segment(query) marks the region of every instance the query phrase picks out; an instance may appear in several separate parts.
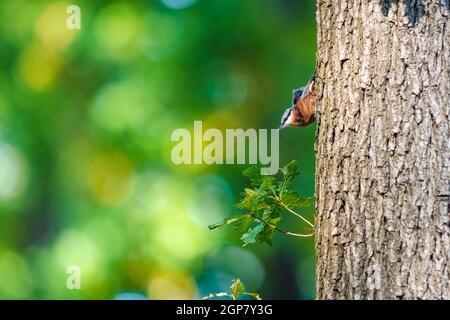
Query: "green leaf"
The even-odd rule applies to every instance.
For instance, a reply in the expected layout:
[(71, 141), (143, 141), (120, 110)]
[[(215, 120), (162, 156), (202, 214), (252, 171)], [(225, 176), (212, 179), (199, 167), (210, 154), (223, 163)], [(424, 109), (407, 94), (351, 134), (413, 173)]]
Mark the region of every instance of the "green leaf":
[(238, 222), (242, 219), (245, 218), (246, 214), (244, 214), (236, 217), (228, 218), (225, 219), (221, 222), (207, 226), (211, 230), (218, 228), (220, 228), (226, 225), (232, 224)]
[(299, 174), (297, 162), (296, 160), (292, 160), (292, 161), (288, 163), (288, 164), (281, 168), (281, 170), (284, 176), (291, 179)]
[(272, 188), (276, 186), (276, 178), (273, 176), (264, 176), (261, 180), (260, 192), (261, 191), (270, 191), (271, 189)]
[(315, 204), (315, 198), (313, 197), (299, 197), (295, 203), (294, 202), (293, 207), (299, 208), (302, 207), (307, 207), (311, 206)]
[(252, 166), (248, 168), (247, 168), (243, 171), (243, 175), (248, 177), (254, 185), (255, 184), (260, 184), (262, 179), (261, 172), (261, 166), (259, 165), (255, 165), (257, 166)]
[(212, 293), (207, 296), (202, 298), (206, 300), (262, 300), (258, 293), (253, 293), (245, 292), (245, 287), (240, 279), (234, 279), (230, 287), (230, 293), (223, 292), (217, 293)]
[(245, 287), (243, 283), (242, 283), (240, 279), (236, 279), (234, 280), (233, 280), (230, 288), (231, 292), (230, 294), (233, 298), (235, 301), (237, 297), (238, 296), (245, 293)]
[(251, 228), (250, 227), (246, 233), (242, 235), (241, 239), (244, 243), (244, 246), (251, 244), (256, 242), (257, 237), (264, 227), (264, 223), (259, 221), (252, 227)]
[(244, 194), (248, 196), (254, 196), (256, 195), (256, 191), (252, 189), (246, 188), (244, 188)]
[(260, 234), (260, 241), (263, 242), (267, 243), (270, 246), (272, 246), (272, 239), (275, 232), (275, 229), (272, 227), (268, 225), (265, 225), (263, 230)]
[(295, 204), (300, 200), (302, 199), (302, 198), (298, 192), (287, 190), (289, 191), (285, 191), (282, 195), (281, 200), (285, 205), (290, 206), (294, 205)]
[(237, 297), (236, 300), (262, 300), (258, 293), (251, 293), (245, 292)]
[(279, 211), (280, 210), (265, 210), (262, 216), (262, 219), (267, 222), (264, 226), (264, 228), (262, 231), (259, 235), (259, 240), (266, 243), (270, 246), (272, 246), (272, 239), (274, 234), (276, 230), (275, 228), (278, 224), (280, 222), (281, 218)]
[(234, 224), (234, 230), (244, 233), (250, 228), (253, 223), (255, 219), (251, 215), (247, 214), (245, 216)]
[(224, 292), (219, 292), (221, 293), (212, 293), (207, 296), (202, 298), (204, 300), (234, 300), (228, 293)]
[[(236, 205), (239, 209), (246, 209), (250, 210), (250, 211), (254, 209), (260, 200), (259, 198), (260, 196), (257, 192), (253, 190), (254, 192), (247, 191), (243, 193), (242, 192), (243, 197), (240, 202)], [(246, 190), (250, 190), (252, 189), (248, 189)]]
[[(277, 224), (281, 218), (280, 214), (280, 210), (277, 208), (272, 208), (264, 210), (262, 215), (261, 217), (263, 220), (268, 222), (271, 223), (276, 226), (276, 222)], [(275, 221), (270, 221), (273, 220)]]

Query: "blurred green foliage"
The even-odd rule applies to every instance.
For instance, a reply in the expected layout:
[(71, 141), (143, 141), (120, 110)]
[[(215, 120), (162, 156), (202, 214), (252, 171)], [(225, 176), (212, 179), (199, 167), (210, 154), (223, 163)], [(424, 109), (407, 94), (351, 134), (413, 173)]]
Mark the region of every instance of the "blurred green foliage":
[[(298, 239), (277, 235), (271, 247), (241, 247), (239, 236), (230, 231), (210, 232), (206, 226), (235, 213), (233, 205), (247, 182), (240, 174), (245, 165), (205, 166), (174, 166), (170, 159), (170, 134), (175, 128), (192, 126), (193, 120), (203, 120), (204, 127), (225, 128), (278, 128), (280, 115), (291, 102), (291, 90), (306, 83), (315, 66), (315, 7), (312, 1), (276, 0), (249, 1), (237, 0), (66, 1), (17, 1), (1, 2), (0, 11), (0, 298), (81, 299), (136, 299), (199, 298), (213, 292), (226, 291), (232, 279), (239, 277), (251, 291), (257, 291), (265, 298), (314, 299), (314, 268), (313, 239)], [(314, 188), (314, 126), (304, 129), (285, 129), (280, 134), (280, 164), (297, 159), (301, 173), (291, 188), (303, 195), (312, 195)], [(68, 4), (81, 6), (81, 30), (68, 30), (66, 26)], [(66, 289), (67, 268), (70, 264), (81, 267), (81, 290)], [(295, 217), (280, 224), (300, 226)], [(302, 212), (312, 219), (313, 206)]]

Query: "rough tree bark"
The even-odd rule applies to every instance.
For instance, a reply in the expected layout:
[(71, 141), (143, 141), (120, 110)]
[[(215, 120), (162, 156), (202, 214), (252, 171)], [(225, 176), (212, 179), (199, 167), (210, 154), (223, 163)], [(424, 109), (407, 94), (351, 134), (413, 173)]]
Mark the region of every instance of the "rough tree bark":
[(317, 0), (318, 45), (317, 66), (318, 77), (317, 84), (316, 190), (317, 204), (316, 234), (317, 276), (317, 299), (450, 299), (450, 233), (448, 201), (450, 175), (449, 120), (450, 101), (449, 94), (449, 12), (448, 1), (430, 0), (406, 1), (334, 0)]

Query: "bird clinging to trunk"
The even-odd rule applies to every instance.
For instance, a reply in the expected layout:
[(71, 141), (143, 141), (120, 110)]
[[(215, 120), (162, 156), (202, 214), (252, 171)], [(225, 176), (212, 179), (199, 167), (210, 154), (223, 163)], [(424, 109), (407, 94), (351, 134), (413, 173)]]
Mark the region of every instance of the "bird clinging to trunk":
[(302, 87), (293, 91), (293, 105), (285, 111), (282, 117), (281, 122), (280, 129), (288, 127), (304, 127), (310, 124), (315, 121), (315, 88), (316, 72), (310, 79), (305, 87)]

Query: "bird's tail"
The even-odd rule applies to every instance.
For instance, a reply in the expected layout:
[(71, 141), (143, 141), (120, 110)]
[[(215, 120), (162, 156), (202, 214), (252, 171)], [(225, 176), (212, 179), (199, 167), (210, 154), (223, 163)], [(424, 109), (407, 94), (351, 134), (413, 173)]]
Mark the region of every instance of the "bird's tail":
[(305, 97), (310, 94), (311, 94), (312, 90), (313, 90), (313, 86), (311, 86), (315, 83), (316, 77), (316, 70), (313, 74), (305, 87), (305, 89), (302, 93), (301, 98)]
[(316, 71), (315, 71), (310, 79), (308, 83), (315, 82), (316, 78)]

